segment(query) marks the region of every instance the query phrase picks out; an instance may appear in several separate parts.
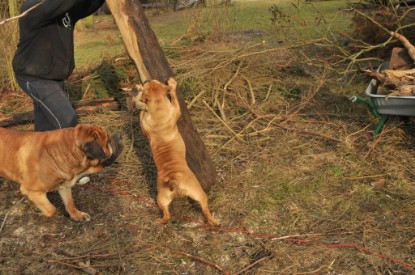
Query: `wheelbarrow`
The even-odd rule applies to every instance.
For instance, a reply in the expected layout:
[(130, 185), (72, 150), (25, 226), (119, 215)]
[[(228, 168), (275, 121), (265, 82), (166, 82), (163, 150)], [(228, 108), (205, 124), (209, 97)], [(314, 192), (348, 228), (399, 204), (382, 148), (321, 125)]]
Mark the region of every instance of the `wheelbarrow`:
[[(415, 116), (415, 96), (390, 96), (377, 94), (378, 87), (380, 83), (377, 79), (372, 79), (366, 89), (364, 94), (369, 98), (365, 98), (357, 96), (353, 96), (349, 99), (353, 102), (361, 102), (367, 105), (372, 113), (378, 120), (376, 127), (373, 134), (376, 136), (381, 132), (387, 120), (390, 115), (403, 116)], [(379, 72), (389, 67), (389, 63), (385, 62), (378, 68)]]

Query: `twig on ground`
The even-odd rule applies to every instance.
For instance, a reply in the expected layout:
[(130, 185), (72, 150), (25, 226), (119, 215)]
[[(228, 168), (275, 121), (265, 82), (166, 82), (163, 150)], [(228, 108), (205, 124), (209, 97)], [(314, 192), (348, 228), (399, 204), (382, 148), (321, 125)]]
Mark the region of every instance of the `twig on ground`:
[(234, 136), (236, 138), (240, 141), (242, 142), (246, 142), (234, 131), (233, 131), (231, 127), (217, 115), (213, 109), (206, 103), (207, 102), (203, 100), (203, 102), (208, 108), (208, 109), (212, 111), (212, 112), (220, 121)]
[(321, 76), (319, 81), (316, 86), (306, 97), (302, 98), (301, 102), (297, 107), (295, 111), (288, 115), (286, 121), (290, 120), (291, 119), (295, 116), (311, 102), (312, 100), (321, 89), (324, 84), (325, 84), (326, 80), (326, 72), (323, 72), (323, 75)]
[[(69, 267), (77, 269), (81, 269), (83, 268), (77, 265), (71, 264), (65, 262), (57, 261), (53, 261), (55, 262), (51, 262), (54, 263), (59, 264)], [(52, 263), (50, 262), (48, 261), (48, 263)]]
[(20, 203), (24, 198), (22, 198), (14, 204), (7, 212), (0, 227), (0, 235), (1, 233), (1, 232), (4, 226), (8, 216), (14, 207)]
[[(272, 49), (267, 49), (255, 52), (251, 52), (232, 57), (224, 62), (219, 64), (213, 68), (212, 67), (212, 71), (214, 71), (227, 66), (228, 65), (236, 61), (241, 60), (248, 57), (252, 56), (259, 55), (276, 51), (280, 51), (288, 49), (286, 48), (270, 48)], [(253, 46), (248, 48), (248, 49), (262, 45), (262, 43), (258, 44), (256, 44)], [(290, 62), (289, 60), (288, 63)]]
[(82, 270), (88, 274), (94, 275), (99, 274), (101, 274), (96, 268), (92, 267), (89, 260), (88, 259), (85, 263), (83, 262), (77, 262), (77, 264)]
[(266, 102), (268, 99), (270, 95), (271, 89), (272, 91), (273, 84), (271, 84), (268, 89), (266, 96), (264, 100)]
[(212, 267), (216, 269), (224, 274), (229, 274), (229, 272), (223, 270), (223, 268), (222, 268), (216, 264), (208, 260), (183, 252), (179, 251), (173, 251), (173, 253), (185, 256), (202, 263)]
[(117, 256), (118, 258), (118, 253), (109, 253), (111, 254), (93, 255), (76, 256), (72, 257), (62, 258), (54, 260), (48, 260), (48, 263), (52, 263), (64, 261), (71, 261), (78, 260), (86, 258), (92, 259), (101, 258), (108, 258), (112, 256)]
[(222, 100), (221, 107), (224, 108), (225, 102), (225, 97), (226, 93), (228, 90), (229, 85), (233, 82), (239, 73), (241, 67), (243, 62), (240, 62), (236, 71), (232, 77), (225, 83), (223, 90), (224, 91)]
[(214, 104), (214, 105), (218, 107), (218, 109), (223, 121), (226, 121), (227, 119), (226, 115), (222, 107), (221, 103), (219, 103), (219, 99), (218, 101), (217, 97), (215, 97)]
[(251, 83), (247, 77), (243, 76), (242, 77), (247, 83), (249, 88), (251, 99), (251, 104), (255, 104), (256, 102), (255, 96)]
[(313, 136), (322, 137), (322, 138), (337, 142), (338, 143), (344, 144), (345, 142), (339, 139), (323, 134), (314, 132), (310, 132), (305, 130), (301, 130), (287, 127), (281, 124), (273, 124), (285, 130), (290, 131), (296, 132), (305, 135), (309, 135)]
[(376, 137), (374, 141), (369, 147), (369, 149), (365, 155), (365, 158), (368, 158), (375, 150), (378, 144), (382, 141), (383, 141), (383, 137), (389, 132), (395, 129), (396, 128), (389, 128), (391, 129), (386, 129), (382, 130), (382, 132)]
[(262, 258), (247, 266), (238, 272), (234, 274), (237, 275), (238, 275), (243, 273), (247, 271), (256, 265), (263, 261), (273, 258), (273, 256), (269, 256)]
[(188, 107), (186, 108), (190, 110), (191, 108), (195, 103), (202, 95), (206, 93), (206, 90), (203, 90), (198, 94), (191, 100), (187, 106)]
[(315, 270), (307, 272), (298, 272), (295, 274), (305, 274), (303, 275), (308, 274), (319, 274), (322, 269), (327, 268), (327, 267), (328, 266), (324, 265), (320, 267)]
[(355, 180), (368, 179), (373, 178), (377, 178), (386, 176), (389, 174), (378, 174), (376, 175), (359, 176), (349, 177), (344, 177), (344, 179)]

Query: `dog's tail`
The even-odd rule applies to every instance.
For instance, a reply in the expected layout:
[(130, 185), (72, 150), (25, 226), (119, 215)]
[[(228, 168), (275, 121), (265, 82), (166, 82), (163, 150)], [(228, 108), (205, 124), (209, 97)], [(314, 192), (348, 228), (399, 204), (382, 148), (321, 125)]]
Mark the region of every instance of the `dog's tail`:
[(170, 179), (164, 182), (164, 187), (169, 189), (172, 192), (174, 192), (177, 188), (178, 183), (177, 182), (175, 179)]
[(167, 189), (172, 193), (175, 193), (175, 196), (182, 197), (187, 195), (185, 191), (180, 188), (180, 183), (179, 179), (174, 176), (173, 176), (163, 182), (163, 187)]

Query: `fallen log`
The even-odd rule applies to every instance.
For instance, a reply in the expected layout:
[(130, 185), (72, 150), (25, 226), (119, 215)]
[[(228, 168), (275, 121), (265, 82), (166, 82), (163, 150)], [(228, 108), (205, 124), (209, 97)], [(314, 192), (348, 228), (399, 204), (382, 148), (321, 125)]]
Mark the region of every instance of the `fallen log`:
[[(116, 99), (112, 98), (103, 98), (105, 99), (100, 99), (84, 101), (79, 102), (74, 105), (75, 110), (78, 115), (86, 115), (95, 113), (103, 110), (110, 111), (116, 111), (120, 110), (120, 104)], [(34, 120), (34, 114), (32, 110), (27, 112), (19, 113), (9, 116), (0, 116), (0, 127), (9, 127), (28, 123), (32, 123)]]
[[(142, 82), (154, 79), (165, 83), (169, 78), (174, 76), (173, 72), (154, 32), (153, 32), (145, 15), (144, 10), (139, 0), (105, 0), (112, 14), (119, 29), (128, 53), (135, 64)], [(204, 144), (192, 122), (190, 115), (180, 91), (180, 87), (178, 85), (177, 94), (181, 109), (181, 116), (178, 122), (178, 127), (181, 134), (186, 145), (186, 159), (189, 166), (196, 176), (204, 189), (207, 190), (214, 184), (216, 177), (216, 170)]]

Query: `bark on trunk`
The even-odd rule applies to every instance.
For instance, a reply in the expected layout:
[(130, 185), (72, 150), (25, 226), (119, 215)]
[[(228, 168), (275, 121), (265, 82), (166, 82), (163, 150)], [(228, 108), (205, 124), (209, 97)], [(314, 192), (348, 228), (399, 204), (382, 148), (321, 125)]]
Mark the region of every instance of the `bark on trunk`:
[[(136, 66), (142, 82), (148, 80), (155, 79), (162, 82), (166, 82), (169, 78), (173, 76), (173, 72), (160, 46), (157, 38), (152, 30), (146, 17), (142, 6), (140, 0), (105, 0), (112, 14), (119, 29), (128, 52)], [(216, 176), (216, 172), (212, 161), (203, 142), (192, 123), (190, 115), (182, 96), (179, 87), (177, 88), (182, 115), (178, 123), (179, 130), (183, 138), (186, 145), (186, 158), (189, 166), (196, 176), (204, 189), (209, 189), (214, 183)]]

